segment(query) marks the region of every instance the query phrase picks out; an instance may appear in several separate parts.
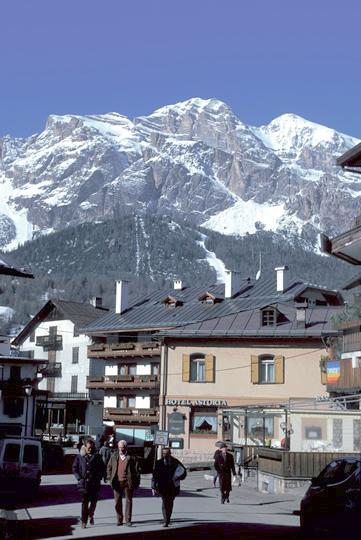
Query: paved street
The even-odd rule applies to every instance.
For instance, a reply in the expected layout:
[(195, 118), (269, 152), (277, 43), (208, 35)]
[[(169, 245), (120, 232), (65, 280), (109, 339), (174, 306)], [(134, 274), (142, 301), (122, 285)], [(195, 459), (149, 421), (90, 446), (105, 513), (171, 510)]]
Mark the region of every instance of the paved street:
[(134, 501), (133, 529), (115, 526), (115, 516), (111, 488), (107, 485), (103, 485), (95, 517), (95, 525), (84, 530), (80, 528), (79, 521), (80, 501), (72, 475), (44, 476), (38, 500), (26, 508), (18, 511), (18, 517), (22, 522), (21, 536), (24, 540), (51, 539), (118, 537), (139, 539), (146, 538), (186, 537), (191, 538), (201, 537), (214, 538), (238, 538), (261, 539), (278, 538), (293, 539), (297, 537), (299, 518), (293, 515), (293, 511), (299, 508), (299, 502), (304, 490), (294, 490), (279, 496), (256, 493), (254, 480), (250, 480), (241, 487), (234, 487), (230, 504), (221, 505), (217, 490), (203, 472), (195, 472), (189, 474), (183, 485), (181, 496), (176, 499), (172, 523), (170, 529), (163, 529), (161, 523), (161, 500), (151, 496), (149, 477), (144, 477)]

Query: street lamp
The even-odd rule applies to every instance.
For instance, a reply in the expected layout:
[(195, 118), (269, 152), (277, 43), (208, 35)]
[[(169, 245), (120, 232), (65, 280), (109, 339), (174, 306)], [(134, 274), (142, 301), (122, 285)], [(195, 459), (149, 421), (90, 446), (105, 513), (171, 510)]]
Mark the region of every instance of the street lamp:
[(28, 416), (29, 400), (30, 396), (31, 398), (33, 387), (30, 385), (28, 385), (24, 387), (24, 388), (26, 396), (26, 408), (25, 423), (25, 427), (24, 434), (26, 437), (27, 433)]

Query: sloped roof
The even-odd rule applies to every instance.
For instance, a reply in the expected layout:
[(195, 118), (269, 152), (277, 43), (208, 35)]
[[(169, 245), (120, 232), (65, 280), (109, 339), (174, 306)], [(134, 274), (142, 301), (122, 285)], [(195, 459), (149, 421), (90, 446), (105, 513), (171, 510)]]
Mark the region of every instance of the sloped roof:
[[(154, 292), (133, 302), (127, 310), (121, 314), (117, 314), (113, 311), (106, 314), (82, 329), (85, 333), (92, 334), (131, 330), (168, 328), (188, 324), (195, 321), (203, 321), (211, 318), (223, 316), (261, 307), (265, 305), (280, 302), (291, 302), (309, 288), (316, 289), (334, 298), (336, 302), (343, 303), (342, 298), (337, 291), (307, 283), (298, 279), (291, 281), (284, 292), (276, 292), (276, 280), (273, 275), (274, 279), (265, 279), (257, 281), (252, 281), (248, 279), (243, 281), (239, 292), (232, 298), (224, 299), (224, 284), (209, 284), (191, 287), (186, 286), (181, 290), (176, 290), (176, 297), (184, 304), (171, 310), (167, 309), (162, 302), (165, 297), (174, 295), (174, 289), (168, 287)], [(201, 302), (198, 298), (205, 292), (210, 293), (223, 300), (212, 305)]]
[(337, 335), (338, 331), (333, 321), (333, 317), (339, 312), (341, 308), (336, 306), (328, 307), (318, 307), (306, 309), (306, 318), (305, 327), (298, 327), (296, 316), (297, 310), (293, 305), (277, 304), (277, 310), (284, 315), (284, 319), (281, 323), (274, 326), (262, 326), (261, 321), (260, 310), (251, 309), (241, 312), (214, 318), (177, 327), (167, 330), (160, 331), (160, 335), (167, 337), (205, 337), (209, 338), (244, 337), (265, 338), (269, 337), (290, 338), (318, 338), (324, 335)]
[(28, 278), (34, 278), (33, 274), (27, 271), (23, 268), (18, 268), (14, 266), (9, 262), (5, 260), (4, 256), (1, 253), (0, 260), (0, 274), (3, 275), (8, 275), (21, 277)]
[(16, 346), (21, 344), (36, 327), (40, 323), (55, 309), (57, 309), (61, 315), (63, 319), (72, 321), (77, 328), (80, 328), (90, 323), (108, 311), (106, 308), (96, 308), (89, 303), (84, 303), (59, 300), (49, 300), (29, 322), (12, 342), (12, 344)]

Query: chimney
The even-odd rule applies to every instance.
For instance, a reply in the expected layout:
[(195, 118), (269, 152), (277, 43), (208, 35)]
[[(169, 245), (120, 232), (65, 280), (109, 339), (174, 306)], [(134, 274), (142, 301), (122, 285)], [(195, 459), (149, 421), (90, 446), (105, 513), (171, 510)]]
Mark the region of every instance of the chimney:
[(95, 297), (95, 296), (90, 298), (90, 303), (93, 307), (97, 308), (101, 308), (102, 306), (102, 298), (100, 297)]
[(287, 274), (288, 270), (288, 266), (285, 266), (281, 267), (277, 267), (275, 268), (277, 281), (277, 292), (282, 292), (287, 288), (288, 282), (288, 276)]
[(183, 280), (178, 279), (174, 280), (173, 286), (174, 290), (182, 290), (183, 286), (182, 281)]
[(115, 309), (115, 313), (120, 314), (124, 312), (128, 307), (128, 282), (123, 280), (117, 280), (116, 283), (116, 294)]
[(235, 271), (225, 270), (225, 298), (232, 298), (236, 293), (240, 291), (241, 283), (241, 272)]

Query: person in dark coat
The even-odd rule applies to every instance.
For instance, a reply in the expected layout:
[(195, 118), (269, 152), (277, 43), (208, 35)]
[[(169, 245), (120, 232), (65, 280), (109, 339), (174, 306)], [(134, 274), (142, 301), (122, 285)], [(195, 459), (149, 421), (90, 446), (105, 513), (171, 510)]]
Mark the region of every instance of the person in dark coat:
[(162, 512), (164, 520), (164, 527), (168, 527), (173, 509), (174, 499), (179, 494), (180, 488), (180, 480), (185, 480), (187, 473), (186, 468), (182, 465), (180, 461), (173, 457), (169, 447), (163, 447), (162, 452), (162, 458), (156, 461), (153, 473), (152, 482), (152, 491), (153, 495), (159, 494), (162, 498)]
[(92, 526), (94, 523), (94, 515), (99, 495), (101, 481), (105, 474), (105, 469), (103, 461), (100, 455), (96, 453), (95, 443), (92, 439), (88, 439), (85, 445), (85, 451), (78, 454), (73, 462), (72, 471), (78, 482), (78, 488), (82, 496), (81, 521), (82, 528), (86, 527), (88, 519)]
[(107, 471), (107, 477), (113, 489), (117, 519), (117, 525), (120, 526), (123, 524), (123, 517), (122, 498), (125, 497), (125, 521), (127, 526), (132, 526), (132, 502), (134, 490), (139, 487), (140, 481), (140, 467), (138, 461), (135, 457), (128, 454), (126, 441), (120, 440), (118, 443), (118, 451), (113, 452), (108, 462)]
[(219, 483), (221, 494), (221, 499), (222, 505), (226, 500), (229, 504), (229, 494), (232, 489), (232, 473), (234, 477), (236, 474), (234, 460), (233, 455), (229, 452), (227, 452), (227, 447), (225, 443), (220, 444), (220, 452), (216, 453), (215, 456), (214, 467), (218, 474), (219, 479)]
[[(104, 464), (105, 470), (106, 471), (109, 460), (111, 456), (112, 452), (111, 447), (110, 449), (108, 441), (105, 441), (103, 445), (101, 447), (99, 451), (99, 455), (100, 455), (102, 459)], [(106, 482), (106, 472), (105, 473), (104, 479)]]

